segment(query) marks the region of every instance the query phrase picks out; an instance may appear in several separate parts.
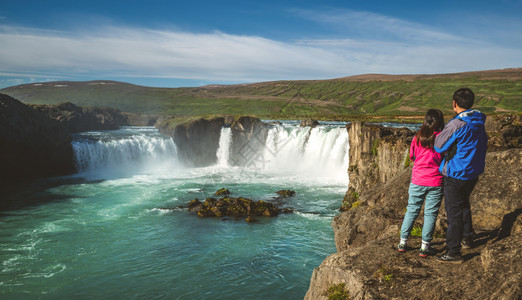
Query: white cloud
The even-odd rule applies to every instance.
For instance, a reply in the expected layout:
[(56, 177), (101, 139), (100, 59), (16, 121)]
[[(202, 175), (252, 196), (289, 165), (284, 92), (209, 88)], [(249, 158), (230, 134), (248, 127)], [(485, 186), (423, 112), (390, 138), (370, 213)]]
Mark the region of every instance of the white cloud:
[(89, 32), (78, 33), (0, 26), (0, 72), (46, 76), (86, 76), (104, 78), (111, 76), (175, 78), (222, 82), (248, 82), (287, 79), (311, 79), (330, 78), (367, 73), (403, 74), (408, 73), (440, 73), (521, 66), (522, 50), (467, 39), (410, 22), (371, 13), (345, 11), (335, 14), (314, 14), (307, 12), (299, 12), (306, 18), (346, 27), (353, 31), (362, 30), (372, 33), (375, 38), (371, 39), (347, 33), (346, 38), (300, 39), (284, 42), (258, 36), (232, 35), (221, 32), (201, 33), (121, 27), (101, 27)]
[(284, 43), (256, 36), (238, 36), (217, 32), (205, 34), (197, 34), (182, 32), (156, 31), (141, 29), (119, 28), (106, 28), (100, 33), (72, 36), (68, 33), (61, 33), (24, 30), (1, 27), (0, 32), (0, 70), (11, 72), (41, 72), (47, 70), (53, 70), (62, 73), (109, 72), (124, 74), (135, 73), (183, 78), (204, 79), (251, 80), (277, 78), (324, 76), (333, 72), (324, 72), (325, 67), (333, 67), (338, 59), (337, 55), (320, 48)]
[(294, 13), (300, 17), (317, 23), (328, 24), (345, 35), (354, 37), (361, 36), (371, 36), (382, 40), (393, 41), (402, 41), (432, 43), (454, 41), (462, 40), (459, 36), (446, 32), (421, 24), (371, 12), (363, 11), (355, 11), (343, 9), (338, 9), (334, 11), (325, 11), (321, 12), (302, 10), (294, 10)]

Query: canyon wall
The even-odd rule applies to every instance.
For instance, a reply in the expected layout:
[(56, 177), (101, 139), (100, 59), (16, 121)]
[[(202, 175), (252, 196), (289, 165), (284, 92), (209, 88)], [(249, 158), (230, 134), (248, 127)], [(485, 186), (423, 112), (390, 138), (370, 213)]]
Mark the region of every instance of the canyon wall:
[[(461, 266), (439, 263), (433, 257), (419, 258), (420, 237), (410, 239), (410, 251), (399, 253), (396, 249), (399, 237), (399, 231), (406, 208), (411, 171), (406, 155), (413, 133), (400, 129), (381, 128), (356, 122), (349, 127), (350, 151), (350, 184), (343, 206), (343, 211), (332, 220), (337, 252), (326, 258), (320, 266), (314, 270), (305, 299), (328, 299), (334, 286), (337, 293), (356, 299), (463, 299), (492, 298), (516, 299), (522, 296), (520, 284), (521, 276), (522, 216), (522, 191), (519, 186), (522, 179), (522, 150), (519, 146), (520, 134), (520, 116), (494, 116), (487, 124), (488, 136), (493, 136), (488, 147), (495, 150), (487, 154), (485, 171), (470, 198), (475, 230), (477, 234), (475, 246), (468, 250), (462, 250), (465, 261)], [(437, 255), (443, 254), (445, 245), (445, 213), (443, 204), (440, 210), (433, 245)], [(422, 227), (423, 219), (419, 217), (416, 224)]]
[(410, 166), (409, 153), (409, 149), (414, 133), (410, 130), (406, 128), (389, 128), (379, 125), (360, 122), (354, 122), (347, 126), (349, 141), (349, 160), (350, 164), (348, 169), (349, 179), (349, 187), (343, 202), (342, 210), (348, 210), (357, 200), (359, 195), (364, 192), (371, 189), (375, 186), (386, 182), (402, 171)]

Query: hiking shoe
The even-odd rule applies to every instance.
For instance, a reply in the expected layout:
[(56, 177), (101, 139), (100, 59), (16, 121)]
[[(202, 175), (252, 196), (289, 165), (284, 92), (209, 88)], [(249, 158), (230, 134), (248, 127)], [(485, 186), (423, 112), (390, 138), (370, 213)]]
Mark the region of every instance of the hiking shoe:
[(448, 253), (445, 254), (440, 256), (435, 259), (440, 262), (457, 263), (461, 263), (464, 261), (461, 255), (460, 254), (456, 254), (452, 255)]
[(433, 255), (434, 253), (434, 249), (430, 247), (426, 249), (420, 249), (419, 256), (424, 258), (430, 255)]
[(473, 244), (473, 239), (471, 238), (464, 238), (461, 243), (461, 248), (464, 249), (468, 249), (472, 248)]
[(406, 248), (407, 248), (406, 244), (403, 244), (399, 243), (397, 248), (399, 252), (406, 252)]

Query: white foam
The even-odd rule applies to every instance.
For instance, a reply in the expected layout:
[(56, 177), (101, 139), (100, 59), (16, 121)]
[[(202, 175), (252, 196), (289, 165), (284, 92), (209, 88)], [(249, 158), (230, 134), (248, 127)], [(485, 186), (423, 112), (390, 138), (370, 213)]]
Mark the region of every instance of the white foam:
[[(269, 130), (265, 145), (253, 144), (249, 146), (261, 148), (259, 154), (251, 159), (245, 166), (240, 166), (239, 171), (245, 174), (252, 173), (257, 180), (261, 176), (266, 176), (269, 181), (273, 178), (277, 181), (283, 179), (312, 185), (323, 184), (330, 184), (347, 186), (348, 178), (348, 133), (345, 127), (331, 125), (325, 126), (318, 126), (314, 128), (297, 126), (293, 124), (279, 124), (272, 126)], [(240, 155), (247, 156), (242, 153), (230, 153), (231, 136), (232, 136), (230, 128), (223, 128), (221, 133), (217, 167), (229, 166), (231, 157)], [(244, 150), (249, 147), (239, 147)]]
[(176, 147), (172, 139), (158, 134), (156, 129), (140, 129), (129, 127), (116, 131), (112, 134), (105, 132), (89, 132), (80, 134), (73, 140), (72, 145), (74, 150), (77, 168), (82, 177), (93, 179), (102, 179), (117, 178), (137, 174), (152, 174), (164, 172), (168, 172), (179, 165), (176, 159), (177, 155)]
[(147, 209), (146, 212), (148, 213), (152, 213), (160, 215), (163, 215), (172, 214), (173, 211), (177, 209), (172, 209), (158, 208), (154, 208), (152, 209)]
[(315, 220), (323, 219), (328, 218), (329, 220), (330, 216), (325, 216), (324, 214), (314, 213), (308, 213), (304, 212), (294, 211), (295, 214), (299, 216), (303, 217), (307, 219), (314, 220)]
[(47, 222), (42, 225), (42, 226), (38, 228), (33, 230), (34, 235), (35, 234), (48, 233), (65, 232), (70, 230), (69, 228), (59, 225), (53, 222)]
[(66, 270), (67, 269), (66, 265), (62, 264), (63, 263), (58, 263), (58, 264), (50, 266), (47, 267), (42, 270), (42, 272), (35, 272), (27, 273), (22, 276), (25, 278), (48, 278), (53, 277), (53, 276)]

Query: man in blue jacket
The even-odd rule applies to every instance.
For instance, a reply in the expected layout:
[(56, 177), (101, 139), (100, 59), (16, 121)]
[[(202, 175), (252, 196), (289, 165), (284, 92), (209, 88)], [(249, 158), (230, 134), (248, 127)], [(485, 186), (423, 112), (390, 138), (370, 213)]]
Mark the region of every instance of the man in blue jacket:
[(469, 198), (478, 180), (478, 176), (484, 172), (488, 137), (484, 125), (487, 116), (478, 111), (471, 109), (474, 103), (474, 94), (469, 88), (461, 88), (453, 94), (453, 110), (457, 115), (448, 123), (440, 134), (436, 137), (434, 147), (435, 151), (446, 154), (439, 170), (444, 176), (444, 189), (445, 205), (448, 221), (446, 236), (447, 253), (437, 258), (438, 261), (462, 263), (461, 248), (470, 248), (474, 233), (471, 215)]

